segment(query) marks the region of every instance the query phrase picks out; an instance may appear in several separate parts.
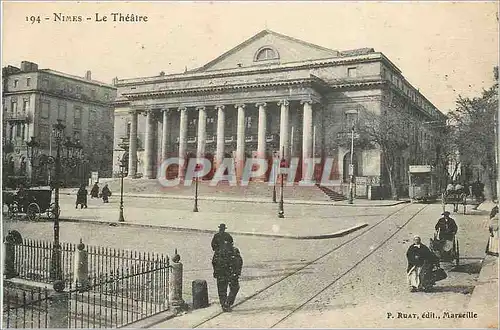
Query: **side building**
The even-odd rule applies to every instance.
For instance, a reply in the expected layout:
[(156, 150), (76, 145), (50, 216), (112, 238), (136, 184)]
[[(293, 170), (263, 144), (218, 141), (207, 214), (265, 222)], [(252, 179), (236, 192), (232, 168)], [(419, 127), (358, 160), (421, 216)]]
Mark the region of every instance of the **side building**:
[[(31, 62), (23, 61), (20, 68), (12, 66), (2, 68), (3, 82), (2, 98), (3, 118), (2, 122), (3, 160), (3, 174), (4, 184), (13, 178), (31, 180), (32, 185), (41, 185), (49, 183), (50, 175), (54, 168), (47, 156), (51, 155), (55, 157), (56, 149), (56, 142), (53, 136), (53, 125), (59, 121), (66, 126), (65, 131), (66, 137), (62, 144), (69, 140), (73, 142), (78, 141), (83, 146), (82, 159), (73, 159), (65, 149), (62, 154), (66, 161), (62, 166), (64, 185), (76, 185), (84, 181), (91, 171), (98, 171), (101, 176), (110, 176), (112, 171), (112, 134), (114, 117), (112, 103), (116, 95), (116, 87), (93, 80), (88, 70), (83, 78), (48, 69), (39, 69), (37, 64)], [(39, 144), (35, 151), (28, 151), (27, 142), (33, 139)]]
[[(446, 118), (432, 103), (405, 79), (401, 71), (383, 53), (367, 48), (345, 51), (332, 50), (268, 30), (264, 30), (200, 68), (177, 74), (166, 74), (162, 71), (158, 76), (119, 80), (115, 83), (118, 89), (115, 104), (114, 150), (116, 158), (123, 156), (128, 159), (128, 177), (156, 178), (158, 166), (163, 159), (170, 157), (185, 159), (202, 155), (212, 160), (215, 166), (224, 157), (233, 157), (238, 164), (244, 159), (254, 157), (286, 157), (334, 159), (330, 177), (341, 192), (345, 192), (349, 179), (351, 128), (361, 112), (367, 111), (379, 115), (392, 111), (410, 114), (423, 127), (413, 132), (410, 143), (413, 149), (406, 152), (397, 163), (401, 190), (408, 190), (408, 165), (425, 163), (424, 149), (433, 143), (434, 126), (425, 123), (442, 122)], [(387, 177), (380, 149), (354, 142), (353, 167), (358, 183), (364, 182), (365, 186), (387, 186)], [(320, 170), (315, 170), (314, 178), (318, 183), (322, 175)], [(358, 196), (367, 196), (367, 189), (357, 189)], [(178, 175), (182, 177), (184, 169), (180, 168)]]

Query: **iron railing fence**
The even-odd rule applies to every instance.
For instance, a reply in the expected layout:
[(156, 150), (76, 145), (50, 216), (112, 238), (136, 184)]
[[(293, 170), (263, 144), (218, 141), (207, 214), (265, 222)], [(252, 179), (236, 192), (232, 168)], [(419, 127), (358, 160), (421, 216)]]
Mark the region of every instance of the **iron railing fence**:
[(21, 289), (23, 288), (9, 286), (8, 283), (4, 282), (3, 293), (3, 313), (2, 328), (49, 328), (49, 319), (48, 312), (50, 301), (49, 291), (45, 288)]
[(73, 328), (113, 328), (122, 327), (162, 312), (168, 310), (169, 306), (168, 296), (169, 280), (169, 259), (162, 256), (149, 263), (125, 269), (121, 268), (119, 272), (107, 274), (103, 277), (91, 279), (90, 286), (84, 289), (78, 282), (70, 284), (69, 292), (68, 327)]
[[(159, 254), (108, 248), (97, 246), (85, 246), (85, 250), (88, 254), (88, 272), (90, 277), (95, 278), (102, 278), (107, 274), (113, 273), (118, 274), (122, 268), (137, 271), (142, 268), (146, 269), (154, 268), (158, 259), (164, 258), (168, 261), (168, 257)], [(51, 263), (53, 252), (53, 242), (38, 240), (27, 239), (25, 238), (21, 244), (15, 246), (15, 268), (19, 278), (31, 280), (44, 283), (52, 283), (51, 272)], [(62, 279), (67, 283), (74, 281), (74, 269), (75, 255), (78, 251), (77, 244), (71, 243), (61, 243), (61, 265)]]

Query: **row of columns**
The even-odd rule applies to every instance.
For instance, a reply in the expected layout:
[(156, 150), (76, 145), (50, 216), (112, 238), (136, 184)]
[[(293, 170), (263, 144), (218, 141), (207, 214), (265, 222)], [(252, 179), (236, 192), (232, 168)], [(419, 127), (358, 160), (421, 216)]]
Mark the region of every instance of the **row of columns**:
[(22, 132), (21, 133), (20, 135), (23, 140), (28, 141), (29, 139), (28, 134), (27, 123), (13, 122), (11, 122), (6, 125), (7, 130), (6, 134), (6, 138), (10, 141), (17, 138), (18, 131)]
[[(154, 158), (154, 142), (155, 138), (154, 131), (155, 124), (153, 110), (148, 110), (146, 114), (145, 159), (145, 178), (156, 178)], [(308, 100), (300, 102), (303, 106), (303, 123), (302, 156), (304, 160), (312, 157), (313, 135), (313, 118), (312, 101)], [(280, 107), (280, 154), (282, 158), (288, 159), (290, 155), (289, 101), (284, 100), (277, 103)], [(237, 128), (236, 159), (237, 169), (241, 170), (244, 165), (245, 159), (245, 104), (237, 104), (233, 106), (237, 109)], [(137, 137), (138, 111), (131, 111), (131, 118), (129, 150), (129, 177), (137, 177)], [(266, 154), (267, 113), (266, 108), (267, 104), (263, 102), (255, 104), (258, 109), (258, 131), (257, 154), (259, 158), (264, 158)], [(224, 130), (225, 124), (225, 105), (217, 105), (217, 124), (216, 161), (218, 165), (224, 158), (225, 134)], [(205, 154), (206, 136), (206, 120), (207, 116), (205, 107), (198, 107), (197, 157), (201, 158)], [(179, 144), (179, 159), (183, 160), (187, 151), (188, 116), (186, 107), (182, 107), (178, 109), (180, 113)], [(168, 144), (168, 110), (163, 110), (163, 118), (161, 151), (162, 159), (167, 158)], [(179, 175), (182, 179), (184, 175), (183, 169), (179, 168)]]

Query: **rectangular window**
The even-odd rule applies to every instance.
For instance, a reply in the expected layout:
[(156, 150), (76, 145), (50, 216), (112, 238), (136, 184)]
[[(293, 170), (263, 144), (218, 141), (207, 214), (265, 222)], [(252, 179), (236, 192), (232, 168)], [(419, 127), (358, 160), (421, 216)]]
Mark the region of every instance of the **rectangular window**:
[(43, 79), (42, 82), (42, 88), (44, 89), (48, 89), (49, 85), (49, 83), (48, 79)]
[(91, 97), (94, 101), (96, 98), (96, 91), (97, 90), (93, 89), (91, 91)]
[(58, 117), (56, 118), (60, 119), (64, 122), (66, 122), (66, 111), (67, 109), (65, 101), (64, 103), (59, 103), (58, 106)]
[(31, 86), (31, 78), (28, 77), (26, 80), (26, 86), (29, 87)]
[(344, 116), (344, 131), (348, 131), (352, 130), (353, 126), (354, 126), (357, 124), (358, 120), (358, 111), (354, 109), (353, 110), (349, 110), (345, 111)]
[(357, 77), (357, 68), (355, 67), (351, 67), (353, 68), (348, 68), (347, 74), (348, 72), (348, 77)]
[(73, 127), (79, 129), (81, 128), (81, 120), (82, 108), (80, 107), (75, 106), (74, 111), (74, 120)]
[(11, 103), (11, 112), (16, 113), (17, 111), (17, 101), (13, 100)]
[(39, 141), (41, 146), (44, 147), (48, 146), (49, 145), (50, 133), (50, 129), (49, 125), (44, 124), (40, 124), (42, 125), (39, 125)]
[(76, 89), (76, 97), (80, 98), (82, 94), (82, 88), (79, 86), (77, 86)]
[(29, 109), (29, 100), (25, 100), (27, 99), (23, 100), (23, 112), (27, 112)]
[(384, 78), (385, 80), (387, 73), (385, 68), (384, 68), (382, 68), (382, 78)]
[(81, 140), (81, 131), (77, 130), (74, 130), (73, 133), (73, 139), (76, 140)]
[(18, 86), (18, 80), (16, 80), (18, 79), (14, 80), (14, 88), (17, 88)]
[(50, 108), (50, 101), (43, 101), (42, 104), (41, 114), (41, 118), (49, 118)]

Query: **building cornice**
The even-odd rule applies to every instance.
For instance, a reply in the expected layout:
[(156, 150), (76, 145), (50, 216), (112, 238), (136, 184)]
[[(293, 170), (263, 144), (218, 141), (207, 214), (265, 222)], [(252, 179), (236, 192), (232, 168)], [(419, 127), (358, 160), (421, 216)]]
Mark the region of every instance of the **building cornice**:
[[(304, 79), (299, 79), (276, 81), (271, 82), (251, 83), (227, 85), (221, 85), (202, 87), (175, 89), (168, 90), (168, 89), (152, 91), (125, 93), (121, 95), (129, 100), (148, 98), (162, 97), (168, 95), (191, 94), (202, 94), (210, 92), (222, 92), (230, 90), (234, 90), (236, 91), (250, 89), (261, 89), (271, 87), (275, 87), (299, 85), (304, 85), (311, 87), (319, 86), (318, 78), (302, 78)], [(324, 85), (320, 86), (324, 88)]]
[[(208, 79), (233, 76), (249, 75), (263, 73), (273, 73), (283, 71), (320, 68), (326, 66), (358, 63), (375, 62), (384, 59), (393, 65), (382, 53), (372, 53), (367, 55), (358, 55), (349, 57), (331, 58), (317, 60), (296, 62), (283, 64), (279, 64), (268, 66), (257, 66), (245, 68), (239, 68), (222, 70), (206, 72), (184, 73), (161, 76), (129, 79), (118, 81), (116, 85), (118, 87), (145, 85), (159, 83), (163, 83), (171, 81), (196, 80), (201, 78)], [(396, 67), (395, 69), (399, 71)]]
[(99, 105), (99, 106), (111, 108), (115, 104), (112, 102), (106, 103), (104, 102), (85, 100), (79, 98), (67, 96), (55, 93), (33, 89), (34, 90), (27, 90), (11, 92), (7, 92), (3, 93), (3, 97), (10, 96), (20, 96), (28, 94), (32, 94), (45, 95), (60, 99), (87, 104)]

